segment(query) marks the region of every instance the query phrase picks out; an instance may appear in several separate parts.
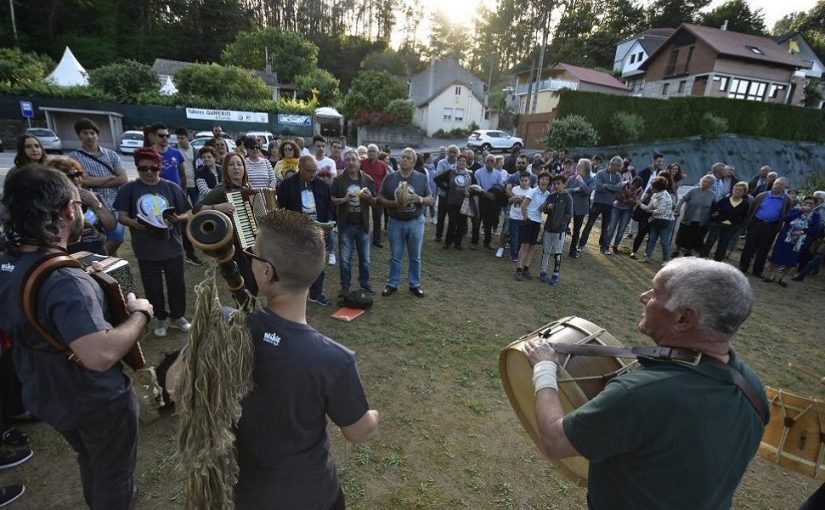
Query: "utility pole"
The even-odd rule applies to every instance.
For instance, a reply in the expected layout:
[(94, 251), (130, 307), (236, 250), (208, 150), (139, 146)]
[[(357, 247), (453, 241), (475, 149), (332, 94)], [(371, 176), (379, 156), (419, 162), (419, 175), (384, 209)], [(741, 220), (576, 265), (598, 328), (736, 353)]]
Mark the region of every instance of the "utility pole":
[(15, 16), (14, 5), (13, 4), (14, 0), (9, 0), (10, 11), (10, 15), (12, 26), (14, 42), (14, 47), (19, 47), (17, 32), (16, 21)]

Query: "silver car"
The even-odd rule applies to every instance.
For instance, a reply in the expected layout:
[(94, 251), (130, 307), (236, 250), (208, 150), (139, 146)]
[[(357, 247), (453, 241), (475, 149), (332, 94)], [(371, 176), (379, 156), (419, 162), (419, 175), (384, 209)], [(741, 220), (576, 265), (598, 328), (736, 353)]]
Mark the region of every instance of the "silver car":
[(496, 130), (475, 130), (468, 138), (466, 145), (468, 149), (497, 150), (509, 151), (516, 147), (520, 148), (524, 146), (522, 138), (514, 137), (502, 131)]
[(43, 128), (30, 128), (26, 130), (26, 134), (34, 136), (39, 140), (42, 147), (45, 152), (51, 152), (61, 154), (63, 153), (63, 149), (62, 142), (55, 132), (49, 129)]

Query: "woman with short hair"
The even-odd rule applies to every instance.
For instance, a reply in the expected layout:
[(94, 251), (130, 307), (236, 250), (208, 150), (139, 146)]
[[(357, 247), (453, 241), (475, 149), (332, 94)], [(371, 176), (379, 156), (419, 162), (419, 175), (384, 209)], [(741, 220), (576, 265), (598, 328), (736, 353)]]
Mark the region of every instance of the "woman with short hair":
[(733, 236), (737, 235), (747, 218), (750, 202), (748, 194), (748, 184), (742, 180), (734, 185), (731, 193), (712, 205), (707, 237), (702, 252), (702, 257), (708, 257), (715, 243), (716, 247), (713, 258), (717, 261), (722, 261), (726, 255), (727, 249)]
[(202, 200), (205, 195), (222, 181), (222, 169), (220, 165), (217, 165), (217, 160), (218, 154), (215, 148), (204, 145), (197, 154), (203, 164), (195, 171), (195, 181), (199, 194), (199, 199)]
[(681, 250), (683, 256), (690, 256), (694, 250), (701, 252), (704, 246), (704, 241), (710, 220), (711, 208), (716, 201), (716, 195), (712, 188), (717, 178), (709, 174), (702, 177), (698, 187), (690, 190), (679, 200), (674, 210), (674, 216), (678, 219), (683, 205), (685, 210), (682, 216), (676, 238), (677, 249)]

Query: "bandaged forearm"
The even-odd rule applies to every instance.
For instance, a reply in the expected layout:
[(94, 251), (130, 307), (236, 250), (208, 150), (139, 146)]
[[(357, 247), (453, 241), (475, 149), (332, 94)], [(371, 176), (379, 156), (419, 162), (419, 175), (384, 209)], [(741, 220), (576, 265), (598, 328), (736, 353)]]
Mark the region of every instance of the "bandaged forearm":
[(557, 364), (551, 361), (539, 361), (533, 368), (533, 382), (536, 394), (542, 389), (551, 388), (558, 391), (557, 376)]

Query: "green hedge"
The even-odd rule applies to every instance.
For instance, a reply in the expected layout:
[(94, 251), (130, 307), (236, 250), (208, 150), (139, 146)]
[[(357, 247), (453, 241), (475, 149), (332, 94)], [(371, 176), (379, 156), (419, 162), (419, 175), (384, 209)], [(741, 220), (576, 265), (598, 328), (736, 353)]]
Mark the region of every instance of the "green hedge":
[(602, 144), (623, 144), (629, 141), (619, 139), (611, 124), (614, 113), (621, 112), (639, 115), (644, 121), (644, 130), (638, 142), (649, 142), (666, 139), (702, 135), (702, 117), (707, 113), (727, 120), (729, 133), (794, 141), (825, 142), (825, 111), (777, 104), (709, 97), (676, 97), (668, 99), (658, 99), (566, 90), (561, 90), (556, 119), (571, 115), (580, 115), (586, 118), (598, 132)]

